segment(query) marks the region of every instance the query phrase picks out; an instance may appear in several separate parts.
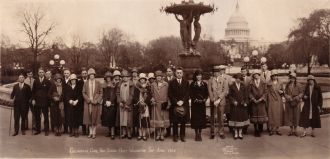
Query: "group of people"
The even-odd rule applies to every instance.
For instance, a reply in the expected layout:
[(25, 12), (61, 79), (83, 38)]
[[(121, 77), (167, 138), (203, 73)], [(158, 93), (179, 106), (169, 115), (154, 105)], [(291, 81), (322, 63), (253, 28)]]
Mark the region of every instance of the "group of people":
[[(207, 127), (206, 107), (210, 105), (210, 140), (218, 136), (222, 139), (226, 138), (224, 131), (226, 120), (234, 139), (243, 139), (251, 122), (254, 126), (254, 135), (259, 138), (263, 130), (263, 125), (267, 125), (268, 135), (282, 135), (279, 128), (283, 126), (290, 126), (289, 136), (299, 136), (297, 130), (298, 125), (305, 130), (299, 135), (304, 138), (307, 134), (307, 128), (312, 127), (310, 135), (315, 138), (314, 128), (321, 128), (320, 115), (322, 104), (322, 94), (314, 76), (308, 75), (305, 88), (298, 83), (296, 73), (292, 72), (288, 75), (290, 81), (285, 84), (280, 81), (276, 70), (268, 71), (266, 65), (262, 66), (261, 70), (254, 70), (249, 77), (248, 68), (242, 67), (241, 72), (232, 76), (225, 74), (225, 66), (214, 66), (212, 76), (207, 80), (203, 79), (204, 73), (200, 70), (196, 70), (191, 81), (184, 78), (184, 72), (181, 67), (175, 68), (168, 67), (165, 74), (161, 69), (151, 73), (138, 73), (137, 69), (118, 71), (120, 70), (107, 71), (104, 76), (104, 83), (96, 78), (96, 71), (92, 68), (82, 70), (79, 78), (67, 69), (63, 70), (63, 74), (57, 73), (53, 75), (50, 71), (46, 71), (42, 68), (38, 69), (38, 76), (34, 79), (31, 71), (27, 73), (27, 77), (19, 74), (18, 83), (14, 85), (11, 96), (14, 100), (14, 111), (15, 131), (13, 136), (18, 135), (20, 125), (23, 136), (28, 128), (28, 114), (30, 109), (32, 113), (32, 129), (35, 135), (41, 134), (41, 113), (44, 119), (44, 132), (47, 137), (50, 131), (54, 132), (55, 136), (59, 136), (63, 133), (67, 133), (72, 137), (79, 137), (79, 127), (82, 127), (82, 134), (94, 139), (96, 138), (96, 129), (100, 124), (108, 129), (107, 137), (113, 139), (117, 136), (130, 139), (135, 137), (139, 140), (146, 140), (152, 136), (157, 141), (162, 141), (172, 135), (174, 143), (180, 140), (185, 143), (186, 125), (189, 120), (191, 127), (195, 132), (195, 141), (202, 141), (202, 130)], [(49, 127), (49, 113), (51, 126)]]

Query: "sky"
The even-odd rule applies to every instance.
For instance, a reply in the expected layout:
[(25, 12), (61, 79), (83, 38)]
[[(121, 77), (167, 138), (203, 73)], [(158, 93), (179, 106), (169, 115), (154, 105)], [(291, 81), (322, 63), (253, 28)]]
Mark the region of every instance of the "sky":
[[(182, 0), (0, 0), (0, 33), (8, 37), (11, 43), (23, 45), (26, 38), (21, 31), (20, 20), (20, 12), (24, 10), (34, 10), (39, 7), (46, 15), (46, 24), (51, 21), (56, 23), (56, 28), (46, 40), (51, 43), (56, 37), (61, 37), (68, 46), (72, 45), (72, 37), (78, 35), (83, 42), (89, 41), (96, 43), (99, 41), (101, 33), (112, 28), (117, 27), (127, 34), (130, 40), (140, 42), (145, 45), (151, 40), (155, 39), (162, 36), (179, 36), (179, 23), (175, 20), (174, 15), (167, 14), (160, 12), (160, 8), (174, 2), (179, 4)], [(277, 42), (286, 40), (288, 34), (291, 29), (297, 26), (297, 18), (306, 17), (315, 9), (330, 8), (330, 0), (239, 0), (240, 10), (247, 20), (251, 31), (251, 38), (256, 39), (261, 39), (271, 42)], [(237, 0), (195, 0), (195, 2), (204, 2), (204, 4), (214, 4), (218, 9), (215, 13), (202, 15), (200, 22), (202, 26), (202, 31), (201, 35), (206, 35), (206, 37), (211, 37), (215, 40), (223, 39), (227, 21), (228, 21), (235, 8)]]

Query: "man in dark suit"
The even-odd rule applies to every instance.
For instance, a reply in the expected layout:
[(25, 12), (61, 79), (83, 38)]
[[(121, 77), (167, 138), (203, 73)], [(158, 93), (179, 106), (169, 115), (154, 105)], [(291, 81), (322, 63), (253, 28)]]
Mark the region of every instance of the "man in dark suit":
[(178, 137), (178, 124), (180, 124), (180, 138), (182, 142), (185, 142), (185, 125), (189, 117), (188, 108), (189, 110), (189, 83), (187, 80), (183, 79), (183, 69), (179, 67), (176, 71), (176, 79), (172, 80), (169, 85), (169, 89), (168, 94), (169, 97), (171, 102), (171, 106), (173, 110), (173, 141), (177, 143)]
[(19, 83), (15, 84), (13, 88), (13, 90), (11, 94), (11, 99), (14, 99), (14, 121), (15, 133), (11, 136), (15, 136), (18, 135), (20, 118), (21, 118), (21, 129), (22, 135), (25, 135), (25, 120), (29, 106), (29, 101), (31, 97), (31, 90), (30, 86), (24, 83), (24, 75), (19, 75), (19, 80), (18, 78)]
[[(81, 91), (82, 94), (82, 90), (85, 82), (87, 82), (88, 78), (88, 76), (87, 69), (83, 67), (81, 71), (81, 78), (78, 79), (78, 83), (77, 84), (79, 87)], [(83, 99), (80, 106), (79, 104), (80, 108), (79, 106), (80, 113), (78, 113), (82, 116), (79, 116), (80, 121), (82, 128), (83, 135), (85, 135), (89, 134), (88, 129), (86, 129), (86, 125), (83, 124), (83, 119), (84, 105), (84, 101)]]
[[(64, 101), (64, 125), (63, 123), (64, 128), (64, 132), (63, 132), (64, 134), (69, 132), (71, 134), (72, 131), (70, 127), (70, 130), (68, 130), (69, 128), (68, 124), (69, 122), (68, 118), (69, 114), (69, 113), (68, 109), (70, 105), (67, 101), (69, 100), (64, 99), (65, 103)], [(63, 87), (63, 91), (66, 92), (69, 87), (69, 78), (71, 74), (70, 70), (68, 69), (64, 69), (63, 72), (64, 76)]]
[(51, 86), (51, 82), (44, 77), (45, 73), (44, 69), (40, 68), (38, 70), (38, 78), (36, 78), (32, 89), (32, 104), (34, 105), (34, 109), (36, 118), (36, 131), (33, 135), (37, 135), (41, 133), (41, 112), (42, 112), (44, 119), (44, 124), (45, 136), (48, 136), (49, 132), (49, 113), (50, 99), (48, 95), (48, 92)]
[[(173, 70), (175, 70), (171, 67), (168, 67), (166, 70), (166, 76), (164, 80), (168, 83), (169, 83), (174, 79), (175, 79), (174, 73)], [(173, 109), (170, 108), (169, 113), (170, 126), (167, 129), (166, 127), (166, 132), (165, 137), (170, 137), (171, 133), (171, 128), (173, 124), (172, 120), (173, 116)], [(171, 102), (169, 100), (169, 102), (171, 106)]]

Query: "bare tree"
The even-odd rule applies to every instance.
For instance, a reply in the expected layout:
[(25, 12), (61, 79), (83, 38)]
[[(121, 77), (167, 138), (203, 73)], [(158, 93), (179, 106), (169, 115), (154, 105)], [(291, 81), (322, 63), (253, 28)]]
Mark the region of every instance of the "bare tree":
[[(49, 23), (45, 17), (45, 15), (39, 8), (35, 10), (26, 10), (21, 13), (22, 18), (20, 22), (22, 29), (27, 38), (27, 42), (30, 48), (33, 53), (33, 60), (35, 64), (38, 62), (38, 56), (43, 52), (40, 50), (44, 49), (45, 45), (45, 40), (48, 35), (53, 31), (55, 27), (55, 23), (51, 22)], [(49, 24), (46, 23), (48, 22)]]
[(125, 39), (123, 32), (120, 30), (116, 28), (114, 28), (104, 33), (103, 33), (101, 38), (100, 41), (99, 47), (100, 51), (104, 57), (105, 61), (108, 62), (109, 62), (109, 67), (112, 68), (116, 67), (116, 57), (120, 50), (120, 45), (124, 43), (125, 42), (124, 37)]
[(69, 52), (70, 54), (70, 59), (73, 66), (74, 70), (78, 70), (80, 66), (82, 58), (82, 50), (83, 44), (81, 40), (81, 37), (78, 35), (76, 34), (72, 36), (72, 45)]

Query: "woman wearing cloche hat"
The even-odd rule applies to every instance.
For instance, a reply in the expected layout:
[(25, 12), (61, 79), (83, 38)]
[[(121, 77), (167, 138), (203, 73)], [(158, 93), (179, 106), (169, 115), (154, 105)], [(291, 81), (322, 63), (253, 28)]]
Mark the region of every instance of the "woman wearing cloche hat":
[(121, 138), (126, 138), (130, 139), (132, 138), (131, 129), (133, 125), (133, 113), (132, 115), (133, 105), (132, 101), (134, 90), (134, 86), (132, 82), (129, 78), (129, 74), (127, 70), (123, 70), (121, 74), (122, 76), (122, 80), (117, 86), (117, 103), (119, 103), (119, 113), (120, 121), (119, 119), (120, 132)]
[[(147, 139), (147, 131), (150, 127), (150, 116), (149, 109), (151, 96), (150, 92), (150, 88), (148, 87), (147, 80), (147, 75), (144, 73), (140, 73), (138, 83), (137, 81), (136, 86), (133, 97), (133, 113), (134, 127), (137, 127), (139, 130), (138, 140), (144, 139), (142, 140), (146, 141)], [(148, 133), (150, 136), (149, 132), (149, 130)]]
[(109, 72), (106, 72), (104, 77), (105, 83), (103, 90), (103, 96), (101, 120), (102, 122), (102, 126), (107, 127), (109, 131), (106, 137), (111, 137), (112, 141), (113, 140), (115, 139), (115, 135), (116, 117), (117, 112), (116, 95), (116, 87), (113, 81), (112, 80), (113, 77), (111, 72), (107, 71)]
[(63, 92), (64, 88), (63, 81), (63, 76), (60, 74), (58, 73), (54, 75), (54, 84), (52, 84), (49, 91), (49, 95), (51, 98), (51, 104), (50, 109), (51, 113), (51, 122), (53, 123), (55, 134), (55, 136), (60, 136), (61, 134), (61, 126), (63, 121), (61, 120), (65, 117), (61, 115), (64, 110)]
[(270, 129), (269, 135), (278, 134), (276, 135), (281, 135), (281, 134), (278, 127), (283, 126), (283, 114), (284, 112), (282, 99), (283, 95), (284, 86), (278, 79), (278, 74), (277, 70), (272, 70), (271, 73), (271, 78), (269, 82), (267, 83), (267, 87), (268, 111), (269, 122), (268, 122)]
[(95, 139), (96, 137), (96, 126), (99, 124), (100, 120), (101, 108), (103, 91), (101, 83), (95, 79), (96, 71), (92, 68), (88, 69), (88, 74), (89, 78), (85, 84), (84, 84), (82, 93), (85, 101), (84, 104), (84, 115), (83, 122), (85, 125), (89, 125), (89, 136), (87, 137)]
[(65, 95), (65, 99), (68, 104), (69, 102), (68, 113), (69, 114), (68, 118), (70, 129), (72, 129), (70, 136), (74, 136), (77, 137), (79, 136), (78, 129), (80, 124), (79, 117), (81, 112), (82, 102), (83, 104), (83, 99), (81, 91), (77, 83), (77, 78), (76, 74), (71, 74), (69, 77), (69, 84), (66, 90)]
[(322, 94), (321, 90), (316, 81), (314, 76), (312, 75), (308, 75), (307, 79), (308, 83), (306, 85), (303, 98), (304, 104), (300, 116), (299, 126), (303, 127), (304, 131), (301, 137), (305, 137), (307, 134), (306, 130), (310, 127), (312, 129), (310, 135), (313, 137), (315, 137), (314, 129), (317, 128), (321, 128), (320, 111), (321, 113), (323, 101)]
[(166, 82), (164, 80), (162, 71), (159, 70), (155, 72), (156, 76), (156, 80), (151, 86), (151, 92), (152, 96), (151, 103), (152, 105), (151, 110), (152, 118), (151, 122), (151, 126), (155, 128), (156, 132), (154, 133), (154, 137), (156, 141), (164, 141), (164, 134), (165, 128), (167, 128), (170, 126), (169, 115), (168, 90), (169, 84)]
[(300, 110), (301, 98), (303, 95), (303, 91), (301, 85), (297, 82), (297, 78), (296, 73), (292, 72), (289, 75), (289, 81), (285, 88), (284, 94), (285, 98), (285, 104), (284, 121), (284, 125), (286, 126), (290, 126), (290, 134), (289, 132), (288, 136), (298, 136), (297, 132), (297, 128), (299, 121)]

